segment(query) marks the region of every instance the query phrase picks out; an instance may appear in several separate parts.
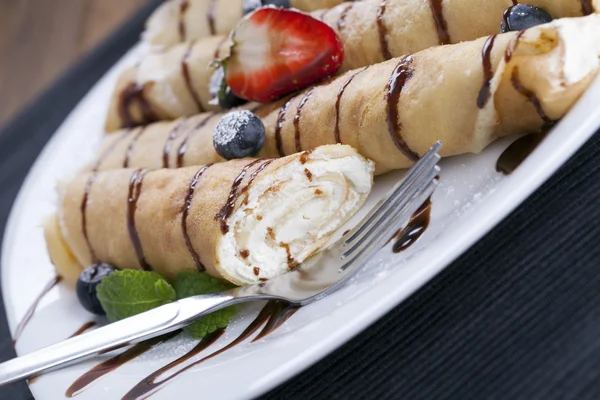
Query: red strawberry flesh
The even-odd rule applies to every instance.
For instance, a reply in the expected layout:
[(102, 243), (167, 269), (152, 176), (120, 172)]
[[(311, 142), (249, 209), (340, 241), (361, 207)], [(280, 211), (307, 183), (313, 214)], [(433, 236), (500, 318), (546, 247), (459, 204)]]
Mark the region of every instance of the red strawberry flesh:
[(240, 21), (232, 35), (233, 43), (230, 57), (227, 62), (226, 75), (227, 84), (236, 95), (251, 101), (266, 102), (276, 99), (286, 94), (308, 86), (329, 77), (338, 71), (343, 61), (343, 45), (334, 30), (324, 23), (298, 11), (269, 7), (265, 7), (250, 14)]

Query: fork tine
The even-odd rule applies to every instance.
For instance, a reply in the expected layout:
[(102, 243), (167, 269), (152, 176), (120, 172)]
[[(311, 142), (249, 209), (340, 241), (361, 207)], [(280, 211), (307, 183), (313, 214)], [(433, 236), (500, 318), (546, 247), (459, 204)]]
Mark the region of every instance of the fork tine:
[(383, 199), (379, 201), (363, 219), (353, 231), (344, 243), (345, 246), (358, 239), (362, 236), (364, 232), (376, 222), (381, 214), (388, 210), (393, 205), (397, 198), (401, 197), (414, 180), (424, 171), (438, 163), (440, 158), (437, 153), (441, 147), (441, 142), (437, 141), (431, 148), (408, 172), (404, 179), (395, 185), (387, 194)]
[(436, 142), (429, 152), (424, 155), (409, 171), (403, 180), (394, 186), (388, 193), (367, 215), (358, 225), (344, 243), (344, 246), (347, 246), (358, 240), (359, 241), (371, 231), (379, 219), (382, 214), (384, 215), (388, 212), (390, 208), (394, 207), (398, 198), (402, 198), (415, 180), (422, 174), (438, 163), (440, 158), (437, 152), (441, 147), (441, 142)]
[[(403, 224), (418, 207), (416, 204), (421, 204), (421, 202), (415, 202), (416, 199), (423, 200), (432, 195), (438, 183), (437, 180), (430, 182), (425, 188), (412, 198), (412, 202), (411, 207), (405, 209), (405, 211), (400, 213), (399, 218), (389, 220), (385, 230), (383, 231), (381, 235), (375, 236), (367, 247), (364, 247), (339, 269), (340, 273), (353, 266), (360, 266), (362, 262), (380, 249), (388, 239), (389, 235), (401, 228)], [(360, 268), (356, 268), (358, 271)]]
[[(389, 231), (389, 227), (397, 221), (406, 208), (415, 208), (412, 213), (423, 203), (415, 204), (415, 200), (419, 197), (421, 193), (427, 189), (430, 183), (436, 181), (435, 177), (439, 172), (439, 167), (435, 166), (427, 173), (421, 176), (413, 185), (410, 191), (406, 194), (405, 198), (400, 200), (394, 204), (390, 211), (379, 218), (373, 228), (363, 236), (363, 239), (354, 245), (343, 254), (343, 258), (348, 257), (360, 250), (367, 248), (380, 236), (386, 236), (385, 232)], [(400, 223), (405, 223), (404, 218)]]
[(338, 271), (343, 272), (347, 269), (351, 268), (359, 270), (362, 262), (370, 257), (375, 253), (380, 250), (389, 239), (389, 236), (394, 232), (398, 231), (417, 209), (422, 202), (432, 195), (439, 182), (434, 179), (419, 190), (411, 197), (407, 203), (408, 206), (403, 208), (398, 214), (396, 218), (386, 220), (386, 225), (381, 234), (373, 237), (367, 246), (363, 246), (360, 250), (353, 254), (349, 259)]

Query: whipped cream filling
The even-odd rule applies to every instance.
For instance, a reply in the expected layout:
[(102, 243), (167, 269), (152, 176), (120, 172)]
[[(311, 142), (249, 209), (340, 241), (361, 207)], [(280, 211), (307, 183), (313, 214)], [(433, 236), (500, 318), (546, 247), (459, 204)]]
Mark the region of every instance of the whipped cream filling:
[(304, 164), (298, 159), (274, 171), (261, 174), (253, 183), (248, 192), (247, 201), (238, 206), (228, 221), (229, 231), (220, 240), (217, 246), (218, 268), (225, 278), (239, 285), (251, 284), (283, 274), (319, 250), (326, 244), (333, 233), (346, 222), (362, 206), (372, 187), (374, 164), (353, 151), (347, 146), (324, 146), (313, 151)]
[(557, 27), (558, 31), (563, 43), (564, 51), (564, 79), (567, 84), (573, 84), (583, 79), (598, 68), (600, 51), (600, 41), (598, 37), (600, 22), (600, 15), (594, 14), (587, 17), (578, 19), (559, 19), (554, 22)]

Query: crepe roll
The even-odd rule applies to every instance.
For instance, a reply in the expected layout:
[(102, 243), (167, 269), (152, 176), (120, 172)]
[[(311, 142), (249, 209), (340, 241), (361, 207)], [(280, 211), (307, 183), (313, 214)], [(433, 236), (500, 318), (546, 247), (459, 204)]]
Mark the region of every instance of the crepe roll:
[(69, 249), (55, 250), (56, 254), (73, 254), (82, 267), (97, 262), (107, 262), (121, 269), (137, 269), (152, 270), (170, 279), (183, 270), (200, 270), (238, 285), (251, 284), (272, 278), (288, 271), (322, 248), (334, 233), (362, 206), (372, 187), (374, 165), (349, 146), (332, 145), (278, 159), (245, 159), (203, 166), (161, 170), (127, 169), (84, 173), (61, 187), (58, 214), (60, 230), (47, 230), (47, 237), (61, 234), (60, 240), (52, 240), (52, 246), (62, 242)]
[[(314, 12), (313, 16), (321, 19), (337, 31), (344, 46), (344, 61), (342, 71), (352, 70), (443, 44), (462, 42), (500, 33), (500, 23), (504, 10), (512, 5), (513, 0), (366, 0), (354, 2), (347, 2), (331, 9)], [(221, 58), (229, 55), (229, 42), (226, 36), (214, 37), (179, 45), (168, 51), (149, 55), (142, 59), (137, 67), (124, 72), (115, 88), (106, 122), (106, 128), (109, 133), (120, 128), (145, 124), (158, 120), (170, 120), (215, 108), (208, 105), (210, 98), (208, 90), (210, 79), (214, 71), (209, 65), (214, 58)], [(555, 18), (579, 16), (598, 10), (598, 0), (535, 0), (528, 3), (544, 8)]]
[[(153, 45), (164, 46), (168, 47), (178, 43), (209, 36), (224, 35), (229, 33), (244, 14), (244, 9), (251, 9), (268, 2), (257, 0), (168, 0), (158, 7), (148, 20), (146, 26), (146, 30), (143, 36), (146, 41)], [(290, 6), (303, 11), (311, 11), (330, 8), (341, 3), (346, 0), (289, 0)]]
[(187, 116), (219, 108), (209, 104), (211, 97), (209, 91), (210, 79), (215, 70), (210, 64), (214, 59), (223, 57), (229, 54), (228, 37), (216, 36), (177, 45), (163, 51), (154, 51), (147, 54), (134, 66), (128, 68), (120, 74), (110, 100), (105, 129), (110, 132), (123, 127), (132, 127), (162, 120), (172, 120), (182, 116)]
[[(329, 10), (313, 14), (335, 29), (343, 42), (345, 55), (343, 69), (348, 70), (380, 62), (435, 46), (473, 40), (482, 37), (499, 33), (503, 14), (506, 9), (518, 3), (518, 0), (365, 0), (340, 5)], [(530, 0), (521, 2), (542, 8), (555, 18), (584, 16), (600, 10), (600, 0)]]
[[(586, 17), (559, 20), (521, 32), (487, 36), (475, 41), (433, 48), (347, 73), (275, 103), (261, 106), (255, 111), (266, 127), (267, 137), (260, 157), (278, 157), (327, 144), (342, 143), (351, 145), (364, 156), (376, 162), (376, 173), (409, 167), (438, 140), (443, 141), (442, 156), (479, 152), (492, 141), (502, 136), (534, 132), (562, 118), (569, 110), (598, 74), (600, 50), (600, 14)], [(120, 168), (129, 156), (133, 166), (148, 168), (174, 167), (220, 161), (212, 145), (213, 131), (221, 114), (202, 114), (187, 122), (152, 124), (143, 131), (121, 131), (110, 138), (97, 162), (101, 169)], [(168, 157), (163, 156), (169, 147)]]

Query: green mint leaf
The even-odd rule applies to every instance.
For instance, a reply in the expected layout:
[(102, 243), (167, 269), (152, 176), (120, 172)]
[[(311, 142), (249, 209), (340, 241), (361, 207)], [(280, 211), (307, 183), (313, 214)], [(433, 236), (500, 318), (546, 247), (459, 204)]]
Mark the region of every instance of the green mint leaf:
[(230, 306), (214, 312), (199, 319), (182, 329), (196, 339), (202, 338), (208, 334), (212, 333), (219, 329), (223, 329), (227, 327), (232, 318), (236, 315), (236, 306)]
[(102, 306), (106, 313), (107, 319), (111, 322), (115, 322), (169, 303), (175, 301), (177, 297), (176, 293), (172, 286), (163, 278), (159, 274), (147, 271), (129, 270), (117, 271), (104, 278), (97, 288), (97, 296)]
[[(179, 273), (174, 283), (175, 290), (179, 299), (196, 295), (206, 294), (218, 292), (233, 288), (234, 286), (229, 283), (210, 276), (207, 274), (194, 271), (185, 271)], [(236, 313), (236, 306), (230, 306), (212, 313), (197, 320), (183, 329), (191, 335), (191, 336), (198, 339), (219, 329), (226, 328), (229, 323)]]

